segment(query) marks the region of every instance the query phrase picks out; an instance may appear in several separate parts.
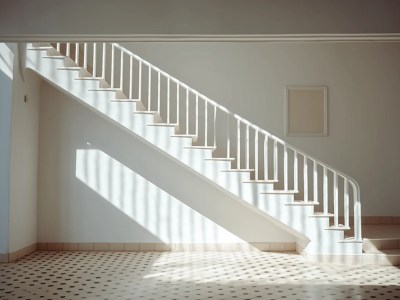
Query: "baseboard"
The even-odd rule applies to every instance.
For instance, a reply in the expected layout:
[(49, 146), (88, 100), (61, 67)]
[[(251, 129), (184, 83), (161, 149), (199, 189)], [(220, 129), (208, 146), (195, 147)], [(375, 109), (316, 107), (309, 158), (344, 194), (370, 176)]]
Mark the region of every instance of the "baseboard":
[(0, 261), (1, 263), (5, 263), (12, 262), (27, 255), (28, 255), (37, 250), (37, 244), (35, 243), (31, 245), (30, 245), (16, 251), (9, 253), (4, 254), (0, 254)]
[(292, 252), (296, 251), (296, 242), (273, 242), (269, 243), (265, 242), (237, 243), (75, 243), (49, 242), (45, 243), (41, 242), (37, 244), (37, 250), (42, 251), (127, 251), (138, 252), (153, 251), (157, 252), (174, 251), (252, 251), (275, 252)]

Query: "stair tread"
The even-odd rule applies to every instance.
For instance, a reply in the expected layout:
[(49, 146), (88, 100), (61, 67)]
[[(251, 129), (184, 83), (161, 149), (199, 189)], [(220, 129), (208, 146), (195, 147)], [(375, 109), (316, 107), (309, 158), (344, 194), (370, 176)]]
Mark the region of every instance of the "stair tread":
[(98, 77), (79, 77), (75, 78), (75, 80), (101, 80), (104, 78)]
[(235, 159), (236, 158), (231, 158), (217, 157), (214, 157), (210, 158), (205, 158), (206, 161), (234, 161)]
[(346, 226), (342, 224), (339, 224), (339, 226), (331, 226), (327, 228), (324, 229), (326, 230), (348, 230), (352, 228)]
[(156, 111), (135, 111), (132, 113), (137, 114), (154, 114), (159, 112)]
[(362, 240), (357, 240), (353, 237), (348, 237), (340, 241), (338, 242), (340, 243), (362, 243)]
[(253, 169), (228, 169), (224, 170), (220, 170), (223, 172), (252, 172), (255, 170)]
[(243, 181), (243, 183), (261, 184), (271, 183), (275, 183), (279, 181), (276, 180), (245, 180), (247, 181)]
[(333, 217), (334, 215), (335, 214), (329, 213), (326, 214), (322, 212), (316, 212), (312, 215), (309, 216), (312, 217)]
[(40, 46), (38, 47), (33, 47), (27, 49), (29, 50), (44, 50), (55, 49), (51, 46)]
[(122, 91), (118, 88), (99, 88), (97, 89), (90, 89), (87, 91), (111, 91), (113, 92)]
[(44, 55), (46, 56), (42, 56), (42, 58), (58, 59), (64, 59), (67, 57), (60, 55), (62, 56), (58, 55)]
[(61, 70), (80, 70), (83, 68), (81, 67), (59, 67), (56, 69)]
[(111, 99), (110, 102), (138, 102), (141, 100), (137, 99)]
[(304, 202), (306, 201), (300, 201), (296, 200), (296, 201), (284, 204), (287, 206), (315, 206), (320, 204), (317, 202), (310, 201)]
[(175, 135), (171, 135), (171, 137), (184, 138), (193, 138), (197, 137), (197, 135), (187, 134), (173, 134)]
[(154, 126), (158, 127), (156, 126), (163, 127), (174, 127), (178, 126), (178, 124), (166, 123), (153, 123), (151, 124), (147, 124), (147, 126)]
[(261, 192), (261, 194), (294, 194), (299, 192), (296, 190), (271, 190), (273, 191), (269, 191)]
[(214, 150), (217, 148), (213, 146), (184, 146), (185, 149), (207, 149)]

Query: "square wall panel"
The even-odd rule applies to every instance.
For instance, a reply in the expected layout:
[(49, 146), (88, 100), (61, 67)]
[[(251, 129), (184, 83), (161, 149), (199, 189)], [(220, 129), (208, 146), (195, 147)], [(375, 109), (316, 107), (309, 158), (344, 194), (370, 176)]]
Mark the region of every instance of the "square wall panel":
[(323, 86), (288, 86), (286, 89), (286, 136), (327, 136), (328, 132), (327, 123), (327, 87)]

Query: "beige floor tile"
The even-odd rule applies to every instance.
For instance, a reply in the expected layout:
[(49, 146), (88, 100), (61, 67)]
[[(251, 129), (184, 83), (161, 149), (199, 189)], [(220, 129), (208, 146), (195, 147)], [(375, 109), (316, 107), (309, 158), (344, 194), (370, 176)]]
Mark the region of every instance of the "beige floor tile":
[(301, 256), (293, 254), (266, 252), (134, 252), (78, 251), (74, 252), (38, 251), (11, 264), (0, 264), (0, 299), (158, 299), (319, 299), (394, 299), (399, 294), (400, 278), (400, 271), (397, 267), (373, 265), (325, 264), (308, 262)]

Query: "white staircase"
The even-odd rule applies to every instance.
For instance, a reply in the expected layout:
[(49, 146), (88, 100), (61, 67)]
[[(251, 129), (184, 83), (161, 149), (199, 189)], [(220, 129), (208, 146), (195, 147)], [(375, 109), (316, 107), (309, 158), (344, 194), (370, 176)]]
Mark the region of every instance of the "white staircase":
[[(360, 191), (357, 182), (348, 176), (298, 150), (264, 130), (235, 114), (173, 77), (115, 43), (29, 43), (26, 58), (26, 67), (34, 70), (51, 83), (61, 88), (96, 112), (136, 134), (210, 180), (233, 195), (233, 199), (240, 198), (303, 235), (306, 254), (314, 255), (337, 254), (362, 254)], [(352, 231), (352, 238), (345, 238), (344, 231)]]

